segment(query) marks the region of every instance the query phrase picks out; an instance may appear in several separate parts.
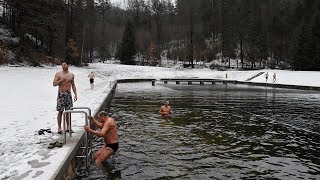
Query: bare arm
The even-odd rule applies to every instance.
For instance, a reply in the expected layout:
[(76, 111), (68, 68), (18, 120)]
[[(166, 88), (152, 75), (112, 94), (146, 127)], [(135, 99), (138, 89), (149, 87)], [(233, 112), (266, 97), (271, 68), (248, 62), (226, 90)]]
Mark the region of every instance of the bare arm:
[(159, 111), (160, 115), (161, 114), (163, 113), (162, 106)]
[(65, 79), (60, 79), (59, 74), (60, 73), (56, 73), (53, 81), (53, 85), (54, 87), (61, 84), (64, 80)]
[(97, 127), (102, 128), (103, 128), (103, 126), (104, 124), (97, 121), (96, 119), (91, 116), (90, 116), (87, 118), (97, 126)]
[(72, 89), (74, 93), (75, 97), (74, 98), (75, 102), (77, 99), (77, 92), (74, 80), (74, 75), (71, 82), (72, 86)]
[(114, 125), (108, 124), (106, 123), (102, 126), (104, 127), (100, 130), (102, 131), (97, 131), (93, 130), (87, 126), (85, 124), (85, 130), (95, 135), (100, 137), (104, 137), (106, 134)]

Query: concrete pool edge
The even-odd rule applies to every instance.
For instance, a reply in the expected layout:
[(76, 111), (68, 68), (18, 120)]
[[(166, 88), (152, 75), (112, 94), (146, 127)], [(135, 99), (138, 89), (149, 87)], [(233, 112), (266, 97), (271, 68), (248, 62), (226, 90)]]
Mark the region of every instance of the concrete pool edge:
[(283, 88), (292, 89), (307, 90), (320, 91), (320, 86), (312, 86), (298, 85), (282, 84), (276, 84), (266, 83), (252, 82), (240, 81), (236, 81), (237, 84), (255, 85), (258, 86), (264, 86), (276, 88)]

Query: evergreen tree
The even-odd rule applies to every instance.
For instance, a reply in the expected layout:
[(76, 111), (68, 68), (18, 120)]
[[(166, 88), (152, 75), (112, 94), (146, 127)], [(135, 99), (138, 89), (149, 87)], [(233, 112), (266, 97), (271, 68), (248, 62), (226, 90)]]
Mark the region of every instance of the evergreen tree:
[(135, 44), (135, 32), (133, 22), (132, 24), (131, 20), (128, 20), (124, 31), (121, 43), (120, 50), (120, 59), (122, 64), (130, 65), (134, 65), (135, 64), (134, 57), (136, 53)]
[(314, 50), (313, 63), (314, 61), (314, 68), (313, 70), (319, 71), (320, 69), (320, 11), (319, 11), (316, 16), (314, 22), (313, 30)]
[(252, 1), (249, 5), (250, 8), (249, 8), (247, 25), (246, 48), (247, 59), (251, 62), (251, 67), (252, 69), (257, 67), (256, 63), (260, 62), (259, 63), (261, 68), (262, 61), (267, 59), (268, 55), (267, 42), (266, 31), (262, 23), (261, 17), (259, 14), (259, 9), (258, 2), (256, 1)]
[(300, 35), (298, 39), (298, 43), (295, 48), (294, 51), (295, 52), (292, 61), (293, 61), (292, 64), (293, 68), (297, 70), (312, 70), (313, 64), (314, 66), (313, 61), (314, 49), (313, 42), (312, 29), (310, 25), (305, 24), (302, 28)]
[(228, 59), (229, 64), (228, 65), (230, 69), (230, 58), (235, 58), (236, 56), (236, 49), (237, 43), (236, 28), (235, 30), (236, 24), (236, 12), (237, 12), (234, 1), (232, 0), (224, 0), (222, 4), (222, 44), (221, 42), (222, 48), (222, 57), (227, 57)]

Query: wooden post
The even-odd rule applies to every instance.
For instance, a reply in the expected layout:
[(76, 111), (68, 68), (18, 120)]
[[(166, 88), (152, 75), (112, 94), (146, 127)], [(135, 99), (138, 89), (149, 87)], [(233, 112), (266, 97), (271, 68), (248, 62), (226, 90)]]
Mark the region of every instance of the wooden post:
[(204, 85), (204, 81), (200, 81), (200, 85)]
[(152, 81), (152, 86), (155, 86), (155, 81)]
[(188, 81), (188, 85), (192, 85), (192, 81)]

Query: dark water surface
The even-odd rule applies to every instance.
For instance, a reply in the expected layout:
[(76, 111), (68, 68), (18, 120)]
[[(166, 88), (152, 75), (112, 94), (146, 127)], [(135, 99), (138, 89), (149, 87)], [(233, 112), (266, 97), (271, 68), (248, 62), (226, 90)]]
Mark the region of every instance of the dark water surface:
[[(240, 85), (161, 85), (151, 86), (151, 83), (132, 83), (130, 84), (119, 84), (110, 111), (117, 122), (119, 131), (119, 139), (120, 147), (117, 153), (105, 163), (105, 167), (101, 169), (93, 165), (87, 174), (79, 170), (77, 179), (289, 179), (320, 179), (320, 97), (319, 92), (297, 90), (277, 89), (263, 87)], [(169, 100), (174, 113), (172, 118), (168, 120), (162, 119), (158, 113), (161, 104), (165, 98)], [(96, 150), (104, 143), (100, 140), (94, 145)]]

